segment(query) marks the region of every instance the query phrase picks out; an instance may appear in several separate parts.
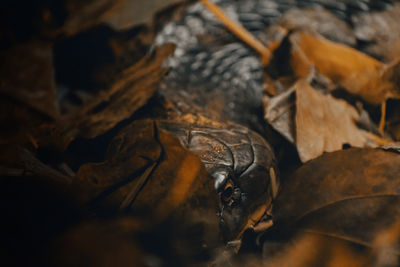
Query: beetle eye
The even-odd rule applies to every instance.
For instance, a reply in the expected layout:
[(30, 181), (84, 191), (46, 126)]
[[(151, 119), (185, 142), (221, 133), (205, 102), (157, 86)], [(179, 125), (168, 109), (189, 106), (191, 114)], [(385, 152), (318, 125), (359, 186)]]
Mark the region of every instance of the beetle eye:
[(232, 184), (230, 183), (228, 183), (226, 184), (221, 196), (222, 196), (222, 198), (225, 202), (229, 202), (231, 199), (233, 195), (234, 189)]

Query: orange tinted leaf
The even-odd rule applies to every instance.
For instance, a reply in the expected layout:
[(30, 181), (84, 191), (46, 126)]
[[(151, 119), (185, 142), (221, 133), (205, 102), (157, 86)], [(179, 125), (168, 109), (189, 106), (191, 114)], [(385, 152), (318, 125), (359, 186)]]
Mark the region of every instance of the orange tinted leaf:
[(300, 235), (295, 237), (276, 254), (269, 256), (268, 253), (268, 243), (264, 248), (264, 256), (266, 260), (266, 266), (308, 267), (309, 266), (332, 266), (355, 267), (366, 266), (368, 254), (352, 246), (346, 241), (333, 238), (327, 236), (323, 236), (311, 233), (301, 233)]
[[(138, 219), (143, 230), (153, 228), (169, 219), (176, 223), (185, 224), (200, 223), (212, 228), (212, 232), (218, 231), (218, 226), (216, 213), (217, 201), (212, 179), (209, 175), (199, 157), (182, 147), (178, 139), (158, 127), (156, 122), (149, 120), (135, 122), (125, 128), (114, 138), (110, 144), (106, 160), (100, 163), (89, 163), (81, 166), (78, 171), (72, 187), (76, 193), (78, 198), (83, 204), (88, 205), (100, 213), (122, 214), (128, 213)], [(213, 236), (214, 240), (219, 238), (218, 234)]]
[(58, 122), (58, 126), (67, 145), (72, 140), (77, 137), (84, 138), (93, 138), (104, 133), (112, 128), (119, 122), (132, 116), (135, 111), (147, 103), (148, 99), (153, 96), (159, 83), (166, 73), (167, 69), (161, 66), (164, 61), (174, 50), (174, 45), (166, 45), (157, 49), (154, 54), (148, 54), (136, 64), (123, 71), (121, 75), (111, 87), (104, 93), (100, 95), (81, 109), (74, 113), (65, 117)]
[(296, 131), (296, 144), (300, 159), (304, 162), (317, 157), (321, 155), (325, 152), (330, 152), (342, 149), (343, 145), (348, 144), (355, 147), (363, 147), (367, 146), (372, 147), (377, 146), (381, 140), (376, 136), (364, 130), (359, 129), (355, 123), (361, 118), (355, 108), (343, 100), (336, 99), (329, 95), (325, 95), (311, 87), (306, 81), (302, 80), (295, 84), (296, 96), (296, 113), (295, 117)]
[(354, 148), (326, 154), (305, 164), (288, 177), (275, 203), (274, 210), (277, 225), (290, 228), (297, 227), (304, 231), (315, 234), (327, 236), (368, 247), (373, 247), (376, 235), (384, 229), (390, 229), (397, 221), (400, 215), (400, 184), (397, 178), (400, 171), (400, 154), (376, 149), (365, 149)]
[(358, 95), (366, 101), (373, 104), (380, 104), (388, 98), (393, 97), (397, 98), (400, 96), (398, 92), (393, 92), (393, 84), (387, 74), (388, 70), (394, 67), (388, 66), (365, 54), (347, 46), (327, 40), (320, 36), (303, 31), (297, 32), (290, 37), (293, 46), (291, 58), (291, 65), (296, 76), (304, 78), (308, 76), (310, 72), (310, 67), (314, 66), (322, 74), (330, 79), (337, 84), (344, 88), (352, 94)]

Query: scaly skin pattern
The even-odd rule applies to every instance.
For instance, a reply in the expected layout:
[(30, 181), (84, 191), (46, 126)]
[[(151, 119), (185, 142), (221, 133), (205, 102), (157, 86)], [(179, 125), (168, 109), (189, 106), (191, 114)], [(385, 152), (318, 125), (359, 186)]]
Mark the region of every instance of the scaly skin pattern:
[[(279, 182), (273, 174), (277, 173), (274, 153), (265, 139), (255, 132), (262, 132), (262, 114), (263, 68), (257, 53), (227, 31), (220, 21), (199, 2), (189, 5), (178, 21), (168, 23), (156, 36), (155, 46), (171, 42), (177, 45), (175, 54), (164, 63), (172, 69), (160, 86), (160, 93), (178, 109), (178, 115), (168, 120), (161, 120), (159, 124), (161, 128), (170, 132), (179, 138), (183, 146), (199, 155), (214, 180), (215, 189), (220, 196), (219, 214), (222, 232), (226, 241), (239, 238), (244, 229), (253, 226), (271, 206), (272, 200), (276, 195)], [(269, 41), (264, 30), (270, 25), (277, 23), (281, 14), (289, 9), (317, 5), (321, 5), (343, 20), (350, 21), (350, 15), (374, 9), (383, 9), (391, 4), (387, 1), (359, 1), (285, 0), (278, 1), (266, 0), (247, 0), (237, 1), (220, 0), (214, 2), (220, 6), (232, 20), (238, 21), (255, 36), (268, 45)]]
[[(218, 120), (223, 121), (228, 119), (262, 133), (260, 126), (262, 119), (262, 105), (261, 100), (263, 88), (262, 75), (263, 70), (257, 53), (226, 30), (220, 21), (200, 2), (195, 2), (184, 11), (179, 20), (166, 24), (156, 37), (155, 46), (171, 42), (177, 45), (175, 53), (166, 63), (172, 69), (161, 85), (161, 90), (169, 99), (173, 98), (175, 102), (186, 102), (190, 100), (203, 108), (203, 113)], [(278, 22), (281, 15), (291, 9), (322, 6), (344, 21), (351, 22), (351, 17), (364, 12), (380, 10), (390, 7), (393, 1), (388, 0), (237, 0), (216, 0), (215, 3), (221, 7), (232, 20), (240, 22), (244, 27), (265, 44), (270, 43), (264, 31), (269, 26)]]
[(249, 219), (252, 218), (251, 226), (258, 221), (270, 206), (275, 193), (273, 189), (280, 184), (275, 177), (270, 177), (271, 167), (276, 173), (276, 164), (273, 151), (268, 144), (261, 136), (245, 127), (231, 123), (208, 122), (207, 119), (187, 115), (178, 120), (159, 121), (159, 126), (177, 136), (183, 146), (198, 155), (213, 178), (216, 191), (220, 194), (220, 206), (219, 215), (222, 232), (226, 241), (238, 238), (244, 228), (249, 227)]

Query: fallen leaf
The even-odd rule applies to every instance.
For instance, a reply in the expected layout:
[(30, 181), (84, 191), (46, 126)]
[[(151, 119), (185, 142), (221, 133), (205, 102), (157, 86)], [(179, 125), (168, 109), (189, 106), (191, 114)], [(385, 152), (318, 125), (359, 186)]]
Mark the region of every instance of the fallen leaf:
[(72, 114), (66, 116), (57, 122), (58, 128), (64, 141), (63, 147), (66, 147), (74, 138), (93, 138), (104, 133), (112, 128), (119, 122), (132, 116), (134, 112), (144, 105), (152, 97), (165, 74), (167, 69), (161, 66), (165, 59), (173, 53), (174, 45), (166, 45), (157, 49), (152, 54), (148, 54), (139, 62), (123, 71), (121, 75), (109, 89), (101, 94), (94, 100)]
[(312, 68), (315, 67), (318, 72), (332, 80), (335, 83), (346, 89), (349, 93), (360, 96), (364, 100), (369, 103), (377, 105), (389, 98), (399, 98), (400, 94), (399, 89), (397, 84), (393, 82), (394, 78), (393, 73), (398, 73), (397, 65), (398, 61), (386, 65), (367, 55), (354, 49), (341, 44), (332, 42), (316, 34), (303, 31), (300, 31), (293, 34), (289, 37), (292, 45), (290, 64), (293, 72), (297, 77), (302, 78), (309, 76)]
[[(174, 230), (183, 232), (192, 229), (202, 229), (196, 238), (192, 237), (191, 244), (202, 251), (214, 247), (220, 240), (217, 212), (217, 195), (213, 186), (213, 181), (204, 167), (200, 159), (196, 155), (182, 147), (178, 139), (158, 127), (156, 122), (149, 120), (134, 122), (122, 130), (110, 143), (105, 162), (98, 163), (89, 163), (81, 166), (72, 185), (72, 189), (76, 194), (78, 201), (100, 214), (129, 214), (139, 221), (141, 231), (150, 231), (162, 225), (166, 226), (171, 225), (173, 229), (163, 228), (166, 232)], [(200, 250), (191, 250), (197, 253)]]
[(296, 110), (295, 103), (296, 91), (294, 87), (283, 93), (271, 98), (264, 97), (263, 99), (265, 110), (265, 115), (264, 117), (271, 126), (281, 134), (290, 142), (294, 144), (296, 140), (295, 119), (294, 121), (295, 108)]
[(114, 28), (120, 30), (128, 29), (137, 25), (147, 23), (152, 19), (154, 14), (159, 11), (175, 4), (182, 3), (182, 0), (158, 0), (148, 1), (144, 2), (139, 5), (136, 1), (130, 0), (121, 0), (110, 9), (105, 12), (101, 21), (110, 25)]
[(281, 245), (280, 251), (273, 253), (270, 249), (274, 250), (273, 244), (265, 243), (263, 248), (264, 266), (304, 267), (313, 266), (337, 266), (350, 267), (359, 266), (357, 267), (366, 266), (370, 259), (370, 254), (343, 240), (339, 240), (334, 238), (308, 233), (302, 233), (295, 237), (294, 237), (288, 242)]
[(390, 226), (385, 229), (381, 231), (375, 236), (373, 244), (374, 249), (373, 253), (375, 257), (375, 264), (378, 266), (398, 266), (399, 262), (398, 256), (400, 235), (400, 218), (398, 218), (397, 221)]
[(67, 14), (67, 18), (65, 18), (65, 22), (61, 28), (61, 32), (67, 36), (71, 36), (80, 32), (96, 25), (102, 22), (106, 13), (113, 8), (119, 4), (124, 0), (112, 1), (108, 0), (92, 1), (88, 1), (84, 2), (73, 0), (69, 0), (65, 2), (64, 10)]
[(0, 156), (0, 175), (5, 176), (19, 176), (34, 175), (40, 178), (36, 179), (38, 180), (56, 187), (59, 189), (65, 190), (65, 187), (71, 183), (72, 178), (68, 176), (63, 174), (49, 166), (44, 163), (37, 158), (30, 151), (25, 148), (19, 146), (13, 145), (1, 145)]
[(356, 109), (343, 100), (336, 99), (330, 95), (325, 95), (311, 87), (306, 80), (301, 80), (294, 85), (296, 93), (296, 113), (295, 117), (296, 133), (296, 144), (300, 159), (304, 162), (317, 157), (321, 155), (325, 152), (330, 152), (342, 149), (346, 144), (356, 147), (375, 147), (382, 141), (379, 137), (357, 127), (356, 123), (360, 118)]
[(300, 168), (287, 178), (278, 197), (273, 210), (276, 224), (285, 229), (299, 229), (306, 232), (347, 241), (354, 244), (369, 247), (373, 247), (374, 240), (377, 234), (385, 229), (389, 229), (398, 220), (400, 213), (400, 197), (399, 193), (400, 184), (397, 178), (400, 171), (399, 167), (400, 157), (398, 153), (388, 152), (378, 149), (366, 149), (353, 148), (326, 154), (307, 163)]
[[(308, 214), (298, 222), (301, 228), (305, 231), (320, 235), (330, 236), (336, 238), (346, 240), (353, 243), (368, 247), (373, 247), (373, 242), (375, 237), (379, 232), (392, 226), (396, 221), (400, 214), (399, 206), (400, 202), (400, 197), (392, 193), (363, 196), (355, 196), (328, 204), (325, 207), (309, 212), (313, 214)], [(397, 248), (396, 254), (400, 254), (400, 248)], [(366, 225), (363, 227), (360, 225)]]

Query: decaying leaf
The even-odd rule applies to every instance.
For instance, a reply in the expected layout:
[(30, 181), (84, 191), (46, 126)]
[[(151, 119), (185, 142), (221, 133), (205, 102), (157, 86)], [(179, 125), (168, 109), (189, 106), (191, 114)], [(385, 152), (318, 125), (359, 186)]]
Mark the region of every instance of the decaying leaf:
[(47, 165), (42, 162), (38, 159), (28, 150), (22, 147), (13, 145), (2, 145), (0, 151), (0, 176), (21, 176), (34, 175), (41, 178), (37, 179), (47, 184), (61, 188), (66, 187), (73, 179), (67, 175), (63, 174)]
[(265, 118), (272, 127), (280, 133), (290, 142), (294, 144), (296, 142), (295, 119), (294, 121), (295, 107), (295, 94), (296, 96), (295, 88), (292, 87), (291, 89), (274, 97), (270, 98), (264, 97), (263, 101), (265, 108)]
[(166, 45), (157, 49), (154, 53), (146, 55), (144, 58), (134, 65), (126, 69), (111, 87), (105, 92), (73, 114), (67, 116), (58, 122), (58, 126), (67, 145), (72, 140), (77, 137), (86, 138), (93, 138), (107, 131), (123, 120), (129, 118), (137, 110), (146, 103), (156, 90), (159, 83), (166, 73), (167, 69), (161, 66), (164, 60), (173, 53), (174, 45)]
[(352, 94), (357, 95), (367, 102), (373, 104), (380, 104), (389, 98), (399, 98), (400, 96), (398, 85), (393, 82), (393, 76), (387, 74), (394, 72), (398, 73), (396, 66), (397, 62), (386, 65), (373, 58), (354, 49), (341, 44), (332, 42), (318, 35), (303, 31), (291, 34), (290, 39), (293, 46), (291, 54), (291, 66), (295, 75), (303, 78), (308, 76), (312, 67), (316, 68), (318, 72), (327, 77), (337, 84), (344, 88)]
[(191, 260), (199, 255), (205, 255), (222, 242), (216, 213), (217, 209), (217, 195), (213, 186), (213, 181), (206, 170), (199, 157), (183, 148), (177, 138), (159, 128), (155, 121), (147, 120), (133, 123), (122, 130), (111, 142), (106, 160), (100, 163), (91, 163), (83, 165), (78, 171), (72, 189), (76, 194), (79, 202), (92, 209), (98, 214), (125, 215), (131, 216), (136, 222), (136, 229), (141, 233), (150, 233), (152, 238), (158, 238), (168, 236), (167, 240), (160, 239), (166, 246), (174, 248), (174, 253), (181, 254), (182, 258)]
[(342, 149), (344, 145), (348, 145), (356, 147), (375, 147), (388, 141), (373, 134), (357, 126), (362, 119), (358, 111), (344, 100), (337, 99), (314, 88), (305, 80), (299, 80), (291, 89), (279, 95), (264, 101), (265, 109), (265, 118), (271, 126), (297, 147), (301, 161), (305, 162), (319, 156), (325, 152), (330, 152)]
[(78, 171), (72, 187), (76, 193), (80, 202), (90, 206), (100, 213), (123, 214), (127, 213), (138, 219), (142, 231), (147, 231), (168, 220), (172, 220), (173, 225), (177, 224), (181, 227), (188, 225), (203, 227), (197, 238), (202, 239), (211, 247), (219, 238), (218, 222), (216, 214), (217, 202), (212, 180), (198, 157), (182, 147), (178, 139), (166, 132), (159, 129), (156, 122), (150, 120), (134, 122), (122, 130), (111, 142), (107, 156), (106, 161), (99, 163), (91, 163), (83, 165)]
[(70, 36), (80, 32), (96, 25), (102, 22), (105, 18), (106, 14), (116, 6), (118, 6), (124, 0), (113, 1), (107, 0), (93, 1), (89, 1), (83, 2), (74, 0), (70, 0), (65, 2), (65, 10), (68, 15), (61, 29), (61, 30), (65, 35)]
[(141, 2), (140, 5), (135, 1), (129, 0), (121, 0), (109, 10), (107, 10), (103, 16), (103, 22), (112, 25), (112, 27), (119, 30), (123, 29), (127, 29), (137, 25), (149, 22), (154, 14), (161, 9), (165, 8), (171, 5), (183, 2), (182, 0), (161, 0)]
[(381, 231), (375, 236), (373, 244), (373, 249), (374, 249), (373, 253), (375, 257), (375, 262), (377, 266), (398, 266), (399, 262), (399, 258), (398, 253), (399, 249), (400, 229), (400, 218), (398, 218), (396, 222), (392, 225)]
[(317, 157), (325, 152), (330, 152), (342, 149), (343, 145), (347, 144), (356, 147), (372, 147), (377, 146), (380, 141), (378, 137), (364, 130), (359, 129), (356, 124), (360, 117), (356, 109), (343, 100), (336, 99), (330, 95), (325, 95), (311, 87), (306, 80), (301, 80), (295, 84), (296, 98), (296, 113), (295, 117), (296, 133), (296, 144), (300, 159), (304, 162)]
[[(135, 128), (125, 131), (124, 135), (120, 135), (114, 138), (106, 155), (107, 161), (100, 163), (89, 163), (81, 166), (77, 173), (74, 182), (78, 188), (85, 191), (76, 195), (82, 203), (89, 203), (100, 195), (109, 188), (119, 184), (122, 185), (134, 181), (135, 175), (139, 177), (139, 174), (150, 167), (154, 167), (160, 159), (162, 151), (162, 146), (158, 143), (155, 135), (156, 131), (151, 124), (142, 124), (136, 123)], [(138, 189), (139, 190), (151, 173), (147, 173)], [(118, 210), (122, 201), (122, 197), (115, 205), (114, 209)], [(129, 140), (125, 140), (125, 135), (128, 135)]]
[[(386, 229), (390, 229), (398, 220), (400, 213), (400, 182), (398, 178), (400, 170), (399, 165), (400, 157), (398, 153), (389, 152), (378, 149), (366, 149), (353, 148), (326, 154), (304, 165), (287, 178), (274, 207), (274, 213), (276, 224), (286, 228), (299, 228), (303, 231), (333, 238), (368, 247), (374, 247), (375, 238), (377, 234)], [(395, 243), (396, 253), (400, 253), (398, 243)], [(397, 237), (396, 242), (400, 242)]]

